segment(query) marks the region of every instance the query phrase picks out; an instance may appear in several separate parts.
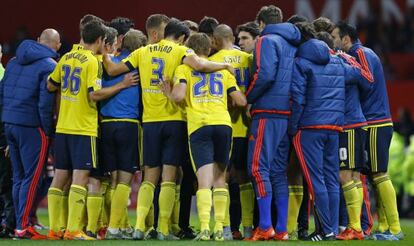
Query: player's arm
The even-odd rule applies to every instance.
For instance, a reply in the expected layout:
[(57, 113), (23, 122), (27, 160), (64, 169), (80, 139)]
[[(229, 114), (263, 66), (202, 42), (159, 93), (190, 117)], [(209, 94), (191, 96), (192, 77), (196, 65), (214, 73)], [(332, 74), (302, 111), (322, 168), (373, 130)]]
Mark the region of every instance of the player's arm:
[(363, 70), (361, 65), (356, 61), (354, 57), (348, 55), (343, 53), (339, 53), (338, 55), (341, 59), (342, 63), (344, 67), (345, 75), (345, 80), (346, 84), (351, 84), (358, 85), (358, 87), (365, 91), (370, 90), (372, 87), (373, 83), (369, 79), (369, 77), (365, 76), (364, 75), (364, 70)]
[(61, 72), (62, 68), (61, 67), (61, 62), (63, 59), (56, 65), (53, 71), (49, 76), (47, 83), (47, 90), (50, 92), (55, 92), (60, 88)]
[(293, 136), (297, 133), (299, 121), (302, 115), (304, 106), (306, 102), (306, 97), (305, 99), (306, 92), (307, 76), (304, 68), (305, 64), (300, 64), (300, 61), (296, 61), (294, 65), (292, 80), (291, 89), (292, 113), (290, 118), (288, 132), (289, 130), (289, 135)]
[(184, 79), (183, 81), (173, 86), (170, 95), (167, 97), (171, 100), (177, 103), (181, 102), (185, 99), (186, 95), (187, 83)]
[(50, 136), (53, 132), (53, 114), (54, 100), (55, 94), (50, 92), (47, 88), (47, 86), (48, 78), (49, 74), (47, 74), (42, 77), (39, 88), (39, 100), (38, 104), (40, 123), (41, 123), (41, 127), (47, 136)]
[(195, 70), (199, 72), (204, 72), (208, 73), (217, 71), (225, 69), (229, 71), (230, 73), (235, 74), (234, 68), (229, 64), (209, 61), (201, 58), (195, 54), (189, 56), (185, 56), (183, 60), (183, 64), (185, 64), (189, 66)]
[(246, 92), (247, 99), (249, 104), (255, 103), (258, 98), (260, 98), (275, 81), (277, 71), (278, 63), (278, 58), (276, 50), (273, 43), (269, 38), (265, 38), (261, 37), (256, 44), (256, 47), (254, 53), (254, 72), (253, 79), (250, 84)]
[(123, 73), (130, 71), (134, 69), (133, 67), (128, 66), (128, 62), (124, 63), (126, 62), (114, 63), (111, 59), (111, 58), (109, 54), (105, 54), (104, 56), (103, 54), (103, 64), (108, 75), (112, 76), (116, 76)]
[(244, 94), (240, 91), (239, 91), (235, 89), (237, 88), (233, 87), (228, 90), (228, 94), (231, 98), (232, 100), (235, 104), (236, 105), (241, 107), (245, 107), (247, 104), (247, 100)]
[(230, 74), (229, 73), (225, 81), (227, 85), (227, 93), (230, 97), (232, 100), (232, 104), (236, 106), (243, 107), (245, 107), (247, 104), (247, 100), (244, 94), (242, 93), (237, 85), (237, 84), (236, 80), (234, 76)]
[(111, 97), (118, 93), (122, 90), (138, 84), (139, 78), (138, 74), (136, 73), (130, 73), (125, 75), (124, 80), (110, 87), (107, 87), (96, 90), (95, 91), (93, 87), (88, 87), (89, 95), (89, 99), (94, 102), (100, 101)]

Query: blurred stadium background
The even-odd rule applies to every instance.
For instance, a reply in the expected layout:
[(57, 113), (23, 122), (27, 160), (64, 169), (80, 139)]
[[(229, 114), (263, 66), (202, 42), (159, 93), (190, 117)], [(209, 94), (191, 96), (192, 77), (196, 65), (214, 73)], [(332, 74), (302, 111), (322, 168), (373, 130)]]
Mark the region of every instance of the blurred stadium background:
[[(212, 0), (204, 1), (182, 0), (163, 0), (151, 1), (123, 0), (111, 1), (107, 0), (95, 1), (74, 0), (70, 1), (41, 0), (37, 1), (29, 0), (1, 0), (0, 5), (0, 21), (1, 25), (0, 38), (4, 53), (2, 61), (4, 67), (10, 58), (14, 56), (15, 50), (22, 40), (29, 38), (35, 39), (43, 29), (50, 27), (58, 30), (62, 36), (62, 47), (59, 53), (63, 54), (68, 51), (73, 43), (77, 43), (79, 39), (78, 23), (81, 17), (87, 13), (91, 13), (107, 20), (120, 16), (131, 18), (135, 21), (136, 28), (143, 30), (146, 18), (152, 13), (162, 13), (182, 19), (189, 19), (197, 22), (206, 15), (216, 17), (220, 22), (228, 24), (234, 28), (238, 25), (254, 19), (257, 11), (262, 5), (275, 4), (283, 10), (285, 20), (294, 13), (305, 16), (312, 20), (320, 16), (325, 16), (335, 21), (345, 19), (357, 26), (362, 43), (371, 48), (381, 57), (388, 84), (388, 90), (395, 129), (399, 134), (400, 144), (395, 147), (391, 156), (390, 170), (398, 195), (401, 217), (414, 218), (414, 160), (414, 137), (410, 142), (410, 137), (414, 132), (414, 126), (411, 116), (414, 111), (414, 104), (413, 100), (414, 88), (414, 0), (292, 0), (288, 1), (264, 0), (249, 1), (245, 0)], [(135, 206), (135, 197), (132, 197), (131, 207)], [(136, 185), (133, 190), (138, 190)], [(136, 196), (136, 191), (131, 193)]]

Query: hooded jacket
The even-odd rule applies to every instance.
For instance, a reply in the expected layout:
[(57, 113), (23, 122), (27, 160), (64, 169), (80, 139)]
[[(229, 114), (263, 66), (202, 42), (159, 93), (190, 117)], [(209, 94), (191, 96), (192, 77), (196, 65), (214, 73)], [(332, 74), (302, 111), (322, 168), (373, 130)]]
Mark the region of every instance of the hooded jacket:
[(247, 102), (252, 105), (251, 112), (252, 117), (277, 117), (288, 118), (290, 111), (289, 95), (292, 78), (293, 66), (297, 48), (296, 46), (300, 43), (301, 38), (300, 31), (293, 24), (287, 23), (271, 24), (266, 26), (256, 44), (254, 52), (254, 64), (253, 71), (255, 71), (253, 78), (246, 92)]
[(292, 113), (289, 125), (289, 134), (294, 135), (298, 129), (323, 129), (328, 130), (341, 131), (344, 120), (345, 106), (345, 81), (352, 81), (358, 74), (351, 71), (357, 71), (346, 65), (339, 56), (331, 55), (328, 46), (323, 42), (315, 39), (311, 39), (300, 46), (298, 50), (298, 57), (295, 62), (291, 92), (292, 100)]
[(4, 77), (0, 85), (0, 103), (2, 107), (2, 121), (6, 123), (32, 127), (40, 127), (48, 137), (53, 131), (53, 113), (54, 95), (47, 90), (47, 83), (48, 77), (55, 67), (57, 63), (52, 59), (58, 57), (58, 54), (53, 50), (43, 45), (32, 40), (25, 40), (19, 46), (16, 52), (16, 55), (7, 65)]

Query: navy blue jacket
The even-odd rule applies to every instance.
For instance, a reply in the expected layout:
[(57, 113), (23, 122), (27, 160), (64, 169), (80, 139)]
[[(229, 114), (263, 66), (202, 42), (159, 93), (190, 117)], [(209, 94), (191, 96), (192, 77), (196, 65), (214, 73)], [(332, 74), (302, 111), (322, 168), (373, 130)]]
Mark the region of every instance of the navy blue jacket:
[(292, 113), (289, 124), (289, 135), (295, 135), (298, 129), (321, 129), (341, 131), (344, 120), (345, 106), (345, 80), (348, 75), (344, 63), (340, 57), (331, 55), (328, 46), (323, 42), (315, 39), (311, 39), (300, 46), (298, 50), (298, 57), (295, 62), (291, 92), (292, 100)]
[(248, 103), (252, 104), (251, 113), (252, 117), (282, 117), (287, 118), (290, 114), (290, 98), (289, 94), (291, 85), (294, 60), (296, 55), (297, 47), (301, 39), (300, 31), (293, 25), (289, 23), (283, 23), (281, 24), (270, 24), (266, 26), (256, 44), (254, 55), (254, 69), (255, 73), (246, 93)]
[(365, 117), (362, 111), (360, 100), (360, 95), (363, 91), (367, 91), (371, 89), (372, 84), (369, 80), (370, 78), (365, 75), (360, 64), (356, 60), (355, 58), (345, 53), (339, 52), (338, 56), (342, 58), (348, 65), (352, 66), (350, 73), (355, 78), (346, 82), (346, 91), (345, 95), (346, 99), (345, 104), (345, 115), (343, 129), (352, 129), (361, 127), (367, 125)]
[(370, 88), (362, 91), (360, 96), (361, 102), (362, 110), (369, 125), (377, 124), (392, 123), (391, 115), (389, 105), (386, 83), (381, 62), (378, 56), (370, 49), (365, 47), (358, 41), (351, 48), (348, 53), (352, 56), (355, 57), (362, 67), (364, 76), (372, 83)]
[(47, 83), (48, 77), (55, 67), (57, 63), (52, 58), (58, 58), (58, 54), (53, 50), (32, 40), (25, 40), (18, 47), (16, 53), (16, 57), (10, 60), (6, 67), (5, 74), (0, 86), (0, 102), (2, 110), (2, 121), (6, 123), (32, 127), (41, 127), (47, 136), (53, 133), (53, 116), (54, 94), (47, 91)]
[[(140, 95), (138, 86), (134, 86), (127, 89), (122, 90), (117, 94), (110, 98), (101, 102), (100, 106), (100, 114), (105, 117), (109, 118), (126, 119), (132, 119), (139, 120), (139, 111)], [(114, 85), (122, 81), (125, 75), (121, 75), (116, 77), (111, 77), (104, 73), (102, 84), (102, 87), (109, 87)], [(130, 52), (122, 51), (119, 55), (112, 58), (112, 62), (119, 63), (123, 59), (129, 56)]]

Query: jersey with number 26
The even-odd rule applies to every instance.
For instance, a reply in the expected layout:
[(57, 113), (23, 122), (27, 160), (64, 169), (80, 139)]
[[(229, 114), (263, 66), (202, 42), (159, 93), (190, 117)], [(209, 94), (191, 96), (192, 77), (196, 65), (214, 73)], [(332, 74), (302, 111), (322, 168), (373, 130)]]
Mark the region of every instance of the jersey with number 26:
[(51, 73), (50, 78), (55, 84), (60, 84), (61, 92), (60, 108), (56, 132), (67, 134), (93, 136), (97, 136), (98, 126), (98, 115), (96, 103), (89, 101), (89, 92), (101, 89), (101, 82), (102, 68), (92, 51), (79, 48), (66, 54), (61, 58), (54, 71)]
[(188, 135), (189, 135), (201, 127), (209, 125), (226, 125), (231, 127), (231, 121), (227, 104), (227, 95), (232, 92), (240, 90), (236, 83), (235, 77), (226, 70), (222, 70), (211, 73), (196, 72), (187, 65), (181, 65), (176, 70), (174, 78), (174, 84), (183, 83), (187, 83), (186, 104)]
[(162, 92), (159, 87), (160, 79), (173, 78), (175, 69), (181, 64), (183, 59), (187, 56), (194, 55), (193, 50), (168, 40), (164, 39), (157, 43), (148, 45), (132, 52), (130, 56), (123, 60), (130, 70), (139, 69), (142, 92), (143, 108), (143, 122), (177, 121), (185, 121), (185, 116), (183, 110), (176, 104), (168, 99)]

